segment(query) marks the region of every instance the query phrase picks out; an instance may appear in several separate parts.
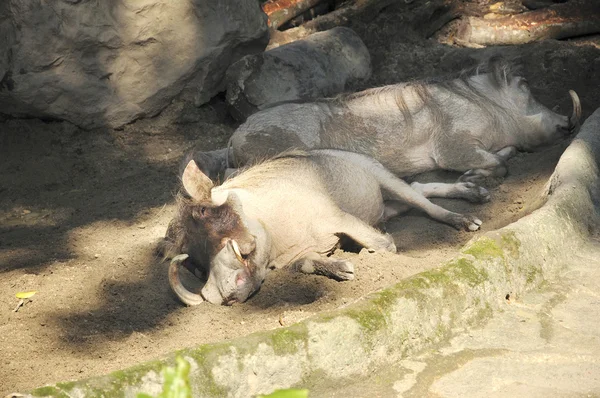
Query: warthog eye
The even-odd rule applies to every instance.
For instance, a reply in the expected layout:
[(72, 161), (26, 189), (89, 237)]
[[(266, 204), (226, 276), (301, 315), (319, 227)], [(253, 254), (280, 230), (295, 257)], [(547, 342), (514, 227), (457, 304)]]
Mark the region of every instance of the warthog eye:
[(528, 87), (528, 80), (525, 78), (520, 78), (519, 83), (518, 81), (519, 86), (523, 86)]
[(206, 207), (202, 207), (198, 210), (199, 209), (194, 209), (192, 214), (193, 218), (198, 219), (204, 218), (207, 214), (207, 209)]

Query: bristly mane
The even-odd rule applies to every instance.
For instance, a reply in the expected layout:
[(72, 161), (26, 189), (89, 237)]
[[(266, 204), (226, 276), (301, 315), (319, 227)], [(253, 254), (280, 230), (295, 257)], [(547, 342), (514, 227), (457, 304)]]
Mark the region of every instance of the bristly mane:
[(495, 125), (500, 121), (499, 113), (504, 113), (501, 118), (512, 118), (509, 112), (504, 111), (503, 107), (484, 94), (479, 88), (475, 87), (471, 79), (474, 76), (487, 74), (492, 88), (499, 89), (508, 86), (516, 76), (520, 75), (520, 67), (501, 56), (492, 56), (485, 62), (453, 74), (421, 80), (390, 85), (369, 89), (360, 92), (342, 94), (324, 101), (330, 102), (338, 106), (349, 107), (358, 100), (376, 101), (385, 97), (392, 97), (395, 104), (402, 115), (405, 125), (404, 134), (409, 135), (413, 127), (411, 108), (406, 99), (405, 95), (411, 95), (418, 99), (419, 109), (425, 107), (429, 109), (433, 118), (438, 119), (444, 119), (444, 105), (437, 102), (430, 92), (431, 87), (441, 88), (470, 102), (481, 108)]
[(397, 90), (399, 85), (406, 85), (412, 88), (430, 85), (437, 85), (446, 86), (458, 80), (467, 83), (469, 78), (479, 75), (486, 74), (490, 74), (491, 81), (495, 88), (500, 88), (509, 85), (514, 77), (520, 75), (521, 71), (521, 66), (508, 60), (500, 55), (496, 55), (489, 58), (487, 61), (451, 74), (410, 81), (403, 83), (394, 84), (368, 89), (354, 93), (344, 93), (326, 100), (338, 103), (344, 103), (354, 99), (375, 96), (392, 91)]

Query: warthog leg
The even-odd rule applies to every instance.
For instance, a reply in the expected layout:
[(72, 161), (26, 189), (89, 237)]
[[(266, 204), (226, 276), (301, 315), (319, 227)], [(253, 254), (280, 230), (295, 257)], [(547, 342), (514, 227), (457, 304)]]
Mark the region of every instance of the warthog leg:
[[(458, 229), (465, 229), (469, 231), (475, 231), (480, 228), (482, 221), (473, 216), (456, 213), (447, 210), (429, 201), (424, 195), (412, 188), (404, 181), (396, 177), (380, 165), (373, 164), (372, 172), (384, 189), (384, 197), (397, 200), (415, 208), (420, 209), (434, 219), (453, 226)], [(386, 206), (389, 211), (389, 202), (385, 202)], [(389, 215), (384, 209), (384, 216)]]
[(445, 198), (466, 199), (470, 202), (479, 203), (490, 201), (490, 195), (488, 190), (474, 183), (470, 182), (446, 183), (422, 183), (414, 182), (409, 186), (413, 189), (428, 198), (432, 197)]
[(508, 146), (496, 152), (496, 155), (500, 157), (504, 160), (506, 161), (514, 156), (515, 156), (518, 151), (517, 150), (514, 146)]
[[(506, 176), (508, 169), (506, 163), (508, 159), (516, 154), (516, 148), (510, 146), (502, 149), (494, 154), (481, 149), (477, 149), (468, 156), (462, 159), (465, 165), (473, 167), (466, 171), (457, 181), (466, 182), (480, 183), (485, 177), (502, 177)], [(459, 170), (464, 170), (466, 167), (456, 164), (452, 169)]]
[[(409, 186), (417, 192), (427, 198), (435, 197), (440, 198), (464, 199), (474, 203), (482, 203), (490, 200), (490, 195), (488, 190), (476, 184), (469, 182), (447, 183), (422, 183), (414, 182)], [(409, 211), (412, 207), (405, 203), (394, 200), (386, 200), (384, 214), (381, 221), (386, 221), (391, 218)]]
[(307, 274), (311, 274), (322, 275), (338, 281), (350, 280), (354, 280), (354, 266), (350, 261), (346, 260), (337, 259), (330, 257), (326, 257), (314, 252), (312, 252), (295, 262), (292, 266), (293, 269)]
[(374, 228), (358, 218), (348, 213), (343, 213), (340, 218), (335, 218), (334, 223), (328, 230), (336, 236), (345, 235), (361, 246), (365, 248), (370, 252), (381, 251), (388, 251), (396, 254), (396, 247), (393, 239), (390, 234), (385, 234)]

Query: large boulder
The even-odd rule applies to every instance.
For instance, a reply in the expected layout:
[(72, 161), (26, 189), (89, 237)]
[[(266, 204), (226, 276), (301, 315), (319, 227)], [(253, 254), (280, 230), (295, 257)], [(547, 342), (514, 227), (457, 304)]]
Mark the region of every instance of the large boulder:
[(355, 32), (345, 27), (337, 27), (330, 30), (312, 34), (304, 39), (289, 43), (262, 53), (246, 56), (231, 66), (227, 72), (227, 100), (233, 117), (242, 121), (254, 112), (279, 102), (298, 100), (307, 100), (334, 95), (343, 91), (347, 86), (369, 78), (371, 71), (371, 65), (369, 51)]
[(77, 0), (0, 0), (0, 113), (21, 117), (42, 117), (67, 120), (84, 128), (104, 126), (119, 127), (140, 117), (156, 115), (178, 94), (200, 106), (224, 88), (223, 78), (228, 66), (245, 55), (263, 51), (268, 42), (268, 29), (265, 16), (256, 0), (113, 0), (99, 1)]

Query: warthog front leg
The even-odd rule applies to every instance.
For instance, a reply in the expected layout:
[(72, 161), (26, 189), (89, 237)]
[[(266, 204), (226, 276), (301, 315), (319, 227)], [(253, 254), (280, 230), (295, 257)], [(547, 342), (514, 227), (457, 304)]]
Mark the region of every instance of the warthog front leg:
[(478, 159), (470, 158), (472, 168), (466, 171), (459, 179), (459, 181), (479, 183), (486, 177), (505, 177), (508, 171), (506, 161), (516, 154), (517, 151), (515, 147), (510, 146), (502, 149), (494, 154), (481, 150), (476, 150), (475, 155)]
[(490, 200), (490, 195), (488, 190), (474, 183), (470, 182), (446, 183), (422, 183), (414, 182), (409, 186), (413, 189), (428, 198), (432, 197), (445, 198), (464, 199), (474, 203), (482, 203)]
[(322, 275), (338, 281), (350, 280), (354, 279), (354, 267), (351, 261), (332, 258), (323, 256), (317, 253), (312, 252), (295, 262), (292, 266), (293, 269), (307, 274), (311, 274)]

